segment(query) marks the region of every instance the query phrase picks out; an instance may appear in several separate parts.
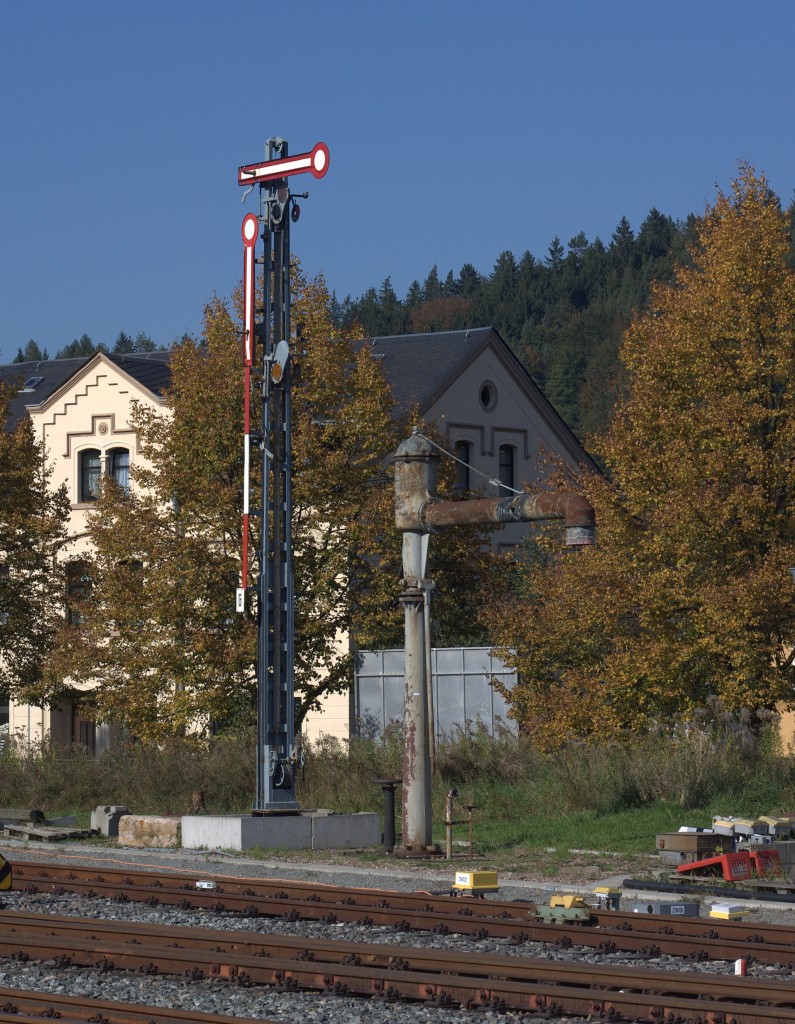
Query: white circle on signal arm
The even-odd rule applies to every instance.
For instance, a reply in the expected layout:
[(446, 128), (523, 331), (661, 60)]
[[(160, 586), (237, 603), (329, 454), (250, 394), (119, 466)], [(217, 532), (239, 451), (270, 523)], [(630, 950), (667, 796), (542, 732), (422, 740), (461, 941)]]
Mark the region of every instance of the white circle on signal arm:
[(244, 233), (246, 238), (250, 240), (255, 237), (257, 226), (257, 221), (256, 217), (252, 216), (246, 218), (244, 226)]
[(314, 168), (318, 172), (322, 170), (326, 162), (326, 154), (324, 149), (317, 149), (314, 154), (313, 159)]

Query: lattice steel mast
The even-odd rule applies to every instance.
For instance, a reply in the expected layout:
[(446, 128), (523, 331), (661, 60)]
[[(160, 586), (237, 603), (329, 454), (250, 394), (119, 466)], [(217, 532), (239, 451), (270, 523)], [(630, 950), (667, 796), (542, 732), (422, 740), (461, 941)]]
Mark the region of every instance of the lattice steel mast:
[[(265, 162), (238, 168), (238, 184), (259, 187), (259, 215), (248, 214), (243, 220), (244, 264), (244, 341), (245, 389), (243, 548), (241, 585), (237, 598), (237, 609), (244, 612), (248, 587), (248, 515), (261, 515), (259, 574), (255, 589), (257, 596), (257, 755), (256, 794), (252, 814), (297, 813), (300, 809), (295, 797), (295, 768), (298, 760), (294, 732), (294, 638), (292, 549), (291, 420), (290, 223), (298, 219), (299, 208), (287, 185), (288, 177), (308, 171), (318, 178), (325, 176), (329, 161), (328, 147), (319, 142), (310, 153), (289, 158), (286, 140), (271, 137), (266, 144)], [(252, 446), (259, 447), (261, 458), (260, 510), (252, 513), (249, 507), (250, 461)], [(260, 432), (251, 430), (252, 371), (259, 345), (261, 355)], [(261, 285), (262, 305), (256, 310), (256, 265), (262, 265)], [(264, 241), (264, 255), (258, 260), (255, 253), (258, 236)]]

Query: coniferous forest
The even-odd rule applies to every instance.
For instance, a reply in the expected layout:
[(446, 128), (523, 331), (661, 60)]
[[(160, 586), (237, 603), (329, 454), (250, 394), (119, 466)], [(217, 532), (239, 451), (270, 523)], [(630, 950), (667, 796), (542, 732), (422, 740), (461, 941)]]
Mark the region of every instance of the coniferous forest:
[(496, 328), (576, 435), (581, 438), (604, 429), (623, 378), (617, 356), (622, 336), (634, 312), (645, 307), (653, 280), (671, 281), (676, 263), (686, 261), (688, 246), (694, 241), (695, 216), (678, 223), (653, 208), (635, 233), (626, 217), (621, 219), (607, 245), (598, 238), (591, 243), (581, 231), (564, 245), (556, 236), (542, 259), (526, 251), (518, 260), (510, 250), (500, 254), (489, 276), (481, 275), (471, 263), (462, 266), (457, 276), (451, 270), (443, 280), (435, 265), (422, 283), (415, 279), (401, 301), (388, 278), (378, 288), (372, 287), (357, 299), (332, 300), (335, 325), (342, 330), (357, 322), (368, 336), (431, 332), (491, 325)]
[[(695, 243), (698, 220), (693, 214), (678, 222), (653, 207), (635, 233), (627, 217), (622, 217), (607, 244), (597, 237), (592, 243), (581, 231), (564, 245), (557, 235), (541, 259), (526, 251), (519, 259), (509, 250), (502, 251), (488, 276), (466, 262), (456, 276), (451, 269), (443, 279), (435, 264), (422, 282), (413, 279), (403, 300), (396, 294), (390, 276), (355, 299), (348, 295), (342, 302), (332, 291), (330, 312), (335, 329), (343, 335), (355, 325), (370, 337), (455, 330), (487, 326), (496, 328), (576, 436), (582, 440), (604, 431), (624, 379), (618, 354), (622, 338), (634, 315), (647, 307), (653, 281), (672, 282), (676, 265), (690, 263), (689, 249)], [(151, 351), (161, 346), (142, 332), (135, 339), (121, 331), (114, 345), (96, 344), (85, 334), (59, 350), (55, 358), (87, 356), (100, 349), (117, 353)], [(32, 338), (16, 355), (14, 363), (50, 358)], [(795, 267), (795, 200), (786, 211), (791, 230), (790, 266)]]

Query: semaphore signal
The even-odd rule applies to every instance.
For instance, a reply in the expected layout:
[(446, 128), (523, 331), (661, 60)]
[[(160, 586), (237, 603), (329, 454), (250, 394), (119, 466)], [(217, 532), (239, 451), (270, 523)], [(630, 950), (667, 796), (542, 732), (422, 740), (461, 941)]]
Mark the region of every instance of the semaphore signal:
[(329, 148), (324, 142), (318, 142), (312, 150), (308, 153), (243, 166), (238, 169), (238, 185), (255, 184), (284, 178), (298, 174), (308, 172), (318, 179), (324, 177), (327, 172), (329, 164)]
[[(257, 645), (257, 792), (252, 814), (294, 814), (301, 810), (295, 796), (295, 776), (302, 760), (294, 735), (294, 623), (293, 619), (291, 421), (290, 225), (298, 220), (299, 208), (284, 179), (305, 172), (322, 179), (329, 167), (329, 149), (319, 141), (310, 152), (289, 157), (286, 140), (274, 137), (266, 142), (267, 161), (238, 168), (238, 185), (259, 188), (260, 214), (247, 213), (240, 228), (244, 247), (244, 314), (243, 355), (245, 388), (244, 405), (244, 469), (241, 580), (236, 595), (236, 611), (246, 614), (249, 592), (256, 591)], [(260, 520), (259, 569), (256, 587), (248, 588), (250, 518), (256, 515)], [(252, 456), (260, 452), (260, 509), (250, 509)], [(258, 392), (261, 406), (260, 429), (252, 430), (252, 401)], [(261, 269), (261, 302), (256, 301), (258, 265)], [(261, 240), (262, 257), (255, 254)]]

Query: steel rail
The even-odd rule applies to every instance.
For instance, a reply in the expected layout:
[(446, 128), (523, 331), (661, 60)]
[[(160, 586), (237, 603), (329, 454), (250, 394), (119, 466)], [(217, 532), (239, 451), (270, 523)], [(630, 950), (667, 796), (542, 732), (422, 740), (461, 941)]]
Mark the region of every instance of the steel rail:
[[(106, 895), (105, 885), (118, 885), (118, 892), (136, 895), (139, 887), (160, 890), (164, 901), (172, 896), (174, 887), (180, 888), (179, 900), (187, 899), (187, 891), (198, 906), (213, 907), (221, 894), (226, 900), (236, 894), (273, 900), (279, 893), (298, 900), (335, 907), (341, 904), (363, 908), (440, 912), (457, 916), (511, 919), (524, 923), (536, 913), (537, 905), (532, 901), (469, 898), (422, 890), (408, 892), (386, 889), (344, 887), (315, 882), (307, 883), (278, 879), (257, 880), (204, 873), (157, 873), (145, 870), (75, 868), (52, 864), (21, 862), (14, 865), (14, 889), (22, 890), (33, 884), (51, 891), (59, 879), (64, 888), (80, 891), (100, 885)], [(762, 940), (784, 944), (792, 933), (788, 927), (711, 919), (707, 928), (705, 919), (608, 910), (591, 906), (587, 924), (606, 930), (611, 929), (658, 932), (666, 925), (675, 925), (678, 934), (705, 934), (714, 937), (740, 939), (745, 933), (758, 943), (760, 935), (769, 937)], [(195, 888), (196, 879), (209, 879), (217, 885), (217, 889), (204, 892)], [(686, 897), (688, 888), (678, 888), (677, 893)], [(722, 890), (722, 895), (731, 895), (730, 891)]]
[[(487, 968), (497, 970), (504, 976), (521, 977), (523, 957), (481, 953), (473, 970), (469, 954), (438, 948), (429, 951), (413, 947), (408, 957), (403, 944), (353, 942), (343, 939), (326, 940), (247, 931), (128, 922), (121, 926), (115, 922), (61, 915), (2, 912), (0, 916), (0, 934), (10, 937), (49, 936), (54, 934), (80, 942), (118, 939), (120, 932), (129, 937), (126, 941), (160, 947), (173, 947), (177, 936), (191, 948), (244, 955), (276, 957), (289, 954), (299, 959), (311, 954), (315, 959), (330, 963), (341, 963), (354, 959), (372, 966), (391, 966), (399, 960), (408, 968), (444, 965), (444, 969), (459, 973), (480, 974)], [(744, 951), (731, 946), (727, 956), (709, 958), (735, 960)], [(781, 963), (771, 959), (764, 962)], [(759, 958), (747, 956), (750, 961)], [(610, 947), (609, 939), (604, 945)]]
[[(734, 941), (714, 935), (681, 936), (668, 934), (643, 933), (637, 936), (628, 936), (625, 931), (618, 935), (619, 940), (627, 939), (624, 948), (602, 931), (571, 930), (563, 926), (540, 924), (538, 929), (543, 938), (539, 940), (528, 937), (522, 941), (552, 943), (560, 947), (589, 946), (603, 952), (627, 951), (651, 958), (664, 953), (702, 960), (734, 960), (741, 957), (762, 963), (792, 965), (793, 951), (791, 940), (787, 945), (760, 941), (763, 937), (751, 935)], [(277, 955), (280, 950), (289, 949), (298, 952), (306, 949), (306, 940), (290, 936), (243, 932), (236, 930), (181, 927), (180, 932), (193, 948), (216, 948), (223, 942), (225, 949), (257, 955)], [(31, 934), (58, 929), (59, 933), (83, 940), (87, 936), (114, 935), (118, 929), (110, 922), (60, 915), (1, 911), (0, 928), (3, 934)], [(327, 942), (312, 938), (313, 949), (332, 959), (354, 954), (372, 963), (380, 963), (399, 955), (401, 947), (382, 944)], [(168, 945), (175, 940), (172, 926), (158, 926), (129, 922), (126, 927), (129, 934), (141, 934), (149, 943)], [(437, 949), (432, 956), (437, 962), (447, 958), (454, 962), (457, 956)], [(483, 954), (484, 962), (489, 962), (489, 955)], [(790, 929), (781, 929), (791, 934)]]
[[(135, 940), (124, 943), (95, 938), (83, 943), (53, 934), (37, 937), (14, 934), (0, 938), (0, 955), (15, 958), (55, 959), (60, 966), (94, 967), (102, 971), (122, 969), (182, 976), (192, 981), (214, 978), (244, 985), (265, 984), (287, 991), (301, 988), (337, 994), (352, 994), (427, 1002), (442, 1006), (488, 1007), (575, 1013), (609, 1013), (663, 1020), (668, 1013), (676, 1020), (734, 1020), (738, 1024), (769, 1024), (773, 1021), (795, 1021), (795, 992), (789, 978), (783, 982), (747, 977), (724, 978), (695, 974), (507, 957), (484, 968), (477, 953), (467, 967), (471, 974), (452, 973), (445, 967), (431, 971), (425, 962), (418, 971), (406, 968), (406, 955), (419, 953), (400, 946), (401, 958), (387, 969), (353, 963), (329, 963), (317, 960), (312, 949), (304, 959), (244, 955), (178, 946), (152, 947)], [(129, 930), (127, 921), (116, 924), (120, 935)]]
[[(241, 1018), (224, 1014), (210, 1014), (142, 1004), (130, 1004), (65, 995), (61, 993), (38, 993), (22, 989), (0, 988), (0, 1024), (23, 1024), (27, 1021), (36, 1021), (40, 1024), (43, 1018), (55, 1018), (62, 1024), (86, 1024), (87, 1020), (101, 1021), (105, 1024), (240, 1024)], [(273, 1020), (258, 1019), (258, 1024), (279, 1024)]]

